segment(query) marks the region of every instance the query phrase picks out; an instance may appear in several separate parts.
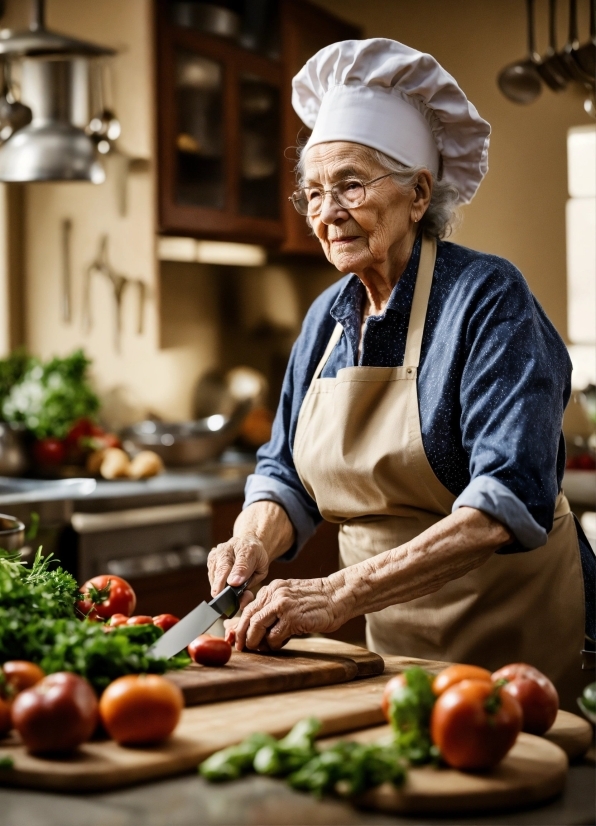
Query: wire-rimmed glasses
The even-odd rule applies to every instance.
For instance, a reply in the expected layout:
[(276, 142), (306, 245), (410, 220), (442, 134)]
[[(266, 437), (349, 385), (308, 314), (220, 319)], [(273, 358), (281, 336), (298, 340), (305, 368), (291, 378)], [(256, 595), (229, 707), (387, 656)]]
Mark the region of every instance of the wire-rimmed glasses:
[(326, 193), (330, 193), (337, 204), (344, 209), (352, 209), (361, 206), (366, 198), (366, 187), (394, 174), (392, 171), (371, 180), (364, 182), (356, 178), (348, 178), (339, 182), (328, 189), (318, 186), (306, 187), (296, 190), (289, 198), (298, 213), (305, 216), (312, 217), (320, 214)]

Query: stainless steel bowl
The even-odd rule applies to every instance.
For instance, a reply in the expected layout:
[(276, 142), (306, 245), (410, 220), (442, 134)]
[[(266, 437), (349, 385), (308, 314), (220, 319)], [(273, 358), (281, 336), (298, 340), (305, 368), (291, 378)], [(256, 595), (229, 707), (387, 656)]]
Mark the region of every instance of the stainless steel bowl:
[(25, 525), (19, 520), (12, 516), (4, 514), (0, 514), (0, 548), (8, 551), (12, 551), (21, 549), (25, 543)]
[(218, 457), (231, 443), (239, 433), (242, 422), (251, 406), (250, 402), (241, 404), (231, 416), (216, 414), (194, 421), (178, 423), (167, 423), (151, 421), (144, 421), (125, 429), (121, 435), (125, 450), (133, 453), (139, 450), (151, 450), (158, 454), (166, 465), (175, 467), (197, 465)]

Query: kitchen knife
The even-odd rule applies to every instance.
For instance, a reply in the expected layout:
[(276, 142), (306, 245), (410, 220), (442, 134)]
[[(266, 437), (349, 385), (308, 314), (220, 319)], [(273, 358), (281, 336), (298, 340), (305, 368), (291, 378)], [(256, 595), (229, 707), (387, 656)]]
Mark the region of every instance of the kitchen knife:
[(241, 585), (236, 587), (228, 585), (223, 591), (209, 602), (202, 602), (162, 636), (157, 641), (149, 650), (149, 654), (154, 657), (169, 658), (177, 654), (187, 647), (196, 637), (204, 633), (220, 618), (231, 618), (237, 613), (242, 595), (248, 587), (250, 579)]

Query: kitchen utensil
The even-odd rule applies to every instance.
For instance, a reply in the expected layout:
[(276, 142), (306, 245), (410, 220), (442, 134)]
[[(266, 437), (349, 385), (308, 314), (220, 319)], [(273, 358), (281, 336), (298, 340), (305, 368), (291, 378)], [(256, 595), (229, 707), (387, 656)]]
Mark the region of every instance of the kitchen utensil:
[(534, 0), (527, 0), (528, 55), (525, 59), (509, 64), (499, 73), (498, 84), (501, 91), (509, 100), (522, 104), (528, 104), (532, 102), (541, 94), (542, 88), (541, 79), (536, 67), (540, 59), (535, 50), (534, 25)]
[(25, 542), (25, 525), (20, 521), (14, 517), (6, 514), (0, 514), (0, 548), (7, 551), (12, 551), (21, 549)]
[(157, 453), (167, 466), (177, 467), (201, 464), (218, 456), (238, 435), (242, 422), (250, 408), (252, 402), (246, 401), (236, 405), (231, 415), (216, 414), (194, 421), (179, 423), (165, 423), (148, 420), (124, 429), (121, 434), (125, 448), (131, 452), (139, 450), (150, 449)]
[(10, 64), (4, 60), (0, 67), (0, 141), (5, 141), (12, 136), (14, 132), (31, 122), (32, 116), (31, 109), (15, 99), (10, 78)]
[(229, 619), (235, 615), (239, 609), (241, 597), (248, 587), (250, 579), (238, 587), (229, 585), (217, 596), (212, 599), (209, 603), (203, 602), (194, 609), (161, 637), (151, 648), (149, 653), (156, 657), (170, 658), (186, 648), (196, 637), (206, 632), (219, 619), (225, 618)]
[(574, 59), (582, 71), (588, 75), (593, 85), (595, 83), (596, 63), (596, 0), (590, 0), (590, 23), (589, 40), (578, 48), (573, 54)]
[(236, 38), (240, 30), (240, 19), (239, 15), (223, 6), (211, 3), (182, 1), (172, 3), (171, 15), (175, 24), (180, 26), (198, 29), (221, 37)]
[[(560, 55), (563, 64), (570, 80), (574, 80), (589, 86), (594, 87), (594, 73), (587, 72), (577, 58), (579, 48), (577, 14), (577, 0), (569, 0), (569, 29), (568, 40)], [(590, 44), (586, 44), (588, 48), (582, 54), (582, 61), (589, 61)], [(591, 30), (593, 26), (593, 13), (594, 15), (593, 3), (591, 3)]]
[(564, 66), (557, 52), (556, 39), (556, 0), (549, 0), (549, 45), (545, 54), (536, 64), (537, 71), (544, 82), (554, 91), (561, 91), (567, 87), (567, 78)]
[(62, 221), (62, 262), (63, 266), (62, 279), (62, 320), (66, 323), (71, 323), (72, 319), (71, 279), (71, 257), (70, 244), (72, 229), (72, 222), (69, 218)]
[(25, 443), (25, 434), (23, 430), (20, 430), (6, 423), (0, 423), (0, 475), (9, 477), (21, 475), (26, 469), (29, 463), (27, 451)]

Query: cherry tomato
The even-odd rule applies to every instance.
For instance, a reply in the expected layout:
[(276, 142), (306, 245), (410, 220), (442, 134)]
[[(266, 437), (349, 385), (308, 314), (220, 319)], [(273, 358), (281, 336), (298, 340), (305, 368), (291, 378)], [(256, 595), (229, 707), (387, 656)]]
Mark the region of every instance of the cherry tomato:
[(383, 693), (381, 703), (382, 710), (385, 717), (388, 722), (391, 722), (390, 715), (390, 699), (392, 694), (398, 689), (404, 688), (407, 684), (404, 674), (398, 674), (390, 679), (386, 684)]
[(95, 730), (98, 719), (98, 704), (96, 696), (90, 684), (80, 676), (67, 672), (59, 672), (46, 677), (34, 686), (20, 693), (12, 704), (12, 716), (13, 724), (31, 753), (45, 753), (70, 751), (89, 739)]
[[(133, 612), (136, 605), (136, 596), (131, 586), (123, 579), (114, 575), (100, 575), (91, 579), (84, 584), (81, 589), (81, 594), (90, 594), (94, 599), (87, 598), (77, 602), (77, 607), (83, 614), (91, 619), (98, 617), (108, 619), (117, 613), (125, 614), (128, 618)], [(94, 603), (93, 599), (100, 600)]]
[(157, 616), (153, 617), (153, 624), (158, 627), (162, 629), (164, 633), (172, 627), (179, 622), (179, 618), (178, 618), (171, 614), (162, 614)]
[(126, 625), (129, 619), (127, 615), (120, 613), (116, 613), (111, 616), (107, 624), (111, 627)]
[(486, 669), (474, 665), (454, 664), (441, 671), (434, 680), (432, 686), (434, 694), (438, 696), (452, 686), (465, 679), (470, 679), (491, 681), (491, 673)]
[(152, 617), (145, 615), (136, 615), (138, 616), (133, 616), (127, 619), (126, 625), (130, 626), (135, 625), (149, 624), (153, 624), (153, 620)]
[(99, 709), (102, 722), (109, 735), (120, 744), (141, 744), (158, 742), (167, 738), (174, 730), (179, 720), (184, 704), (182, 692), (176, 685), (161, 675), (130, 675), (118, 678), (107, 687), (100, 700)]
[(432, 711), (430, 728), (433, 741), (438, 747), (444, 760), (451, 766), (458, 769), (480, 770), (492, 768), (504, 757), (514, 744), (522, 725), (522, 711), (518, 701), (499, 686), (483, 680), (465, 680), (454, 685), (439, 696)]
[(232, 648), (229, 642), (222, 638), (204, 634), (196, 638), (188, 647), (188, 652), (192, 660), (200, 665), (219, 667), (225, 665), (230, 659), (232, 652)]
[(45, 466), (57, 466), (63, 463), (66, 456), (66, 450), (63, 441), (53, 437), (49, 437), (36, 441), (33, 446), (33, 452), (34, 458), (37, 464)]
[(11, 699), (22, 691), (30, 688), (42, 680), (45, 676), (45, 672), (36, 664), (28, 661), (23, 661), (16, 660), (5, 662), (1, 669), (4, 676), (7, 688), (7, 699)]
[(492, 675), (493, 681), (508, 680), (503, 689), (520, 703), (523, 714), (523, 731), (538, 735), (543, 734), (551, 728), (557, 716), (559, 701), (557, 690), (551, 681), (537, 669), (532, 666), (521, 663), (516, 663), (501, 668)]
[(4, 737), (12, 728), (12, 722), (10, 704), (0, 696), (0, 739)]

